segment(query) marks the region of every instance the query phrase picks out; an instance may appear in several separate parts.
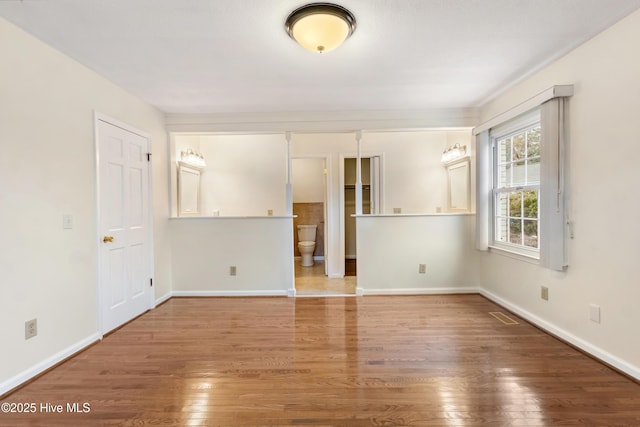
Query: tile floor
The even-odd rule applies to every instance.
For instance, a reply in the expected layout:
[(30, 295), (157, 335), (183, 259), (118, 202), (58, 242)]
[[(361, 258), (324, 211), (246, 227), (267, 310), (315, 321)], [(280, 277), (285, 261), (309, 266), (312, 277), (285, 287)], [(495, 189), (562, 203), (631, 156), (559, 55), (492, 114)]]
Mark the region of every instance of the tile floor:
[(347, 276), (343, 278), (330, 278), (325, 275), (325, 270), (324, 261), (314, 261), (314, 265), (310, 267), (301, 267), (301, 260), (295, 259), (295, 279), (296, 295), (355, 295), (356, 289), (356, 276)]

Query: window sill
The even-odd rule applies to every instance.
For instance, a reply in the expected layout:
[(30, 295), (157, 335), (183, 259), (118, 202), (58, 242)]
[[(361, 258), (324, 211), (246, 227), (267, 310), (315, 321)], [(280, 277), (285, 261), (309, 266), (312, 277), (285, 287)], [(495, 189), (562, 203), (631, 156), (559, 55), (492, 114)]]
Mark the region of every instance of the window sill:
[(532, 264), (539, 264), (540, 260), (539, 261), (539, 256), (535, 256), (522, 253), (506, 249), (506, 248), (494, 246), (489, 246), (490, 253), (496, 253), (496, 254), (514, 259)]

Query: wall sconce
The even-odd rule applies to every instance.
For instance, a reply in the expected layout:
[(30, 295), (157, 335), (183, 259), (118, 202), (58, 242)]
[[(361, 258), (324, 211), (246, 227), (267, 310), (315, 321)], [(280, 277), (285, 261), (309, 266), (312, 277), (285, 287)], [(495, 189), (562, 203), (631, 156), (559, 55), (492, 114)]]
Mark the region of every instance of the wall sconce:
[(458, 142), (455, 145), (449, 147), (443, 151), (441, 159), (441, 163), (449, 163), (453, 161), (466, 156), (467, 154), (467, 145), (460, 146)]
[(185, 151), (181, 152), (181, 161), (186, 164), (192, 166), (199, 168), (204, 168), (206, 165), (203, 155), (197, 152), (190, 148)]

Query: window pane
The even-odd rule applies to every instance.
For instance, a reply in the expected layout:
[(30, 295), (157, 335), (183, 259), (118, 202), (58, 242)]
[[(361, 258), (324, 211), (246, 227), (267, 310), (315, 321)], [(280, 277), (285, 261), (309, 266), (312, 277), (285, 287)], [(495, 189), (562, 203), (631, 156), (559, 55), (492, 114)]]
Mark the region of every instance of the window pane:
[(516, 135), (512, 136), (513, 144), (513, 160), (520, 160), (526, 158), (525, 143), (525, 133)]
[(540, 158), (534, 158), (536, 159), (531, 159), (527, 161), (527, 184), (540, 184)]
[(528, 247), (538, 248), (538, 220), (524, 220), (524, 245)]
[(509, 194), (509, 208), (510, 206), (509, 215), (511, 217), (522, 217), (522, 211), (521, 207), (522, 203), (522, 192), (513, 192)]
[(500, 166), (499, 165), (498, 176), (498, 188), (510, 186), (511, 184), (511, 176), (512, 164), (508, 164)]
[(509, 242), (512, 243), (522, 245), (522, 241), (521, 220), (519, 219), (509, 219)]
[(506, 227), (507, 222), (506, 218), (497, 218), (496, 221), (495, 236), (495, 240), (501, 242), (507, 242), (507, 225)]
[(512, 161), (511, 150), (511, 138), (506, 138), (498, 141), (498, 145), (499, 153), (498, 163), (506, 163)]
[(510, 183), (506, 185), (511, 187), (521, 185), (525, 185), (525, 178), (526, 174), (525, 161), (521, 161), (514, 164), (513, 165), (512, 179)]
[[(494, 242), (500, 246), (507, 244), (504, 249), (518, 251), (517, 245), (525, 253), (530, 254), (539, 249), (539, 237), (538, 233), (539, 213), (540, 157), (541, 129), (540, 123), (529, 122), (529, 126), (524, 126), (507, 137), (498, 138), (494, 139), (495, 147), (494, 151), (495, 179), (493, 186), (495, 196), (494, 203)], [(514, 191), (504, 191), (508, 188)]]
[(495, 211), (496, 216), (505, 217), (509, 215), (508, 207), (509, 209), (508, 194), (506, 193), (500, 193), (497, 198), (496, 203), (496, 213)]
[(531, 129), (527, 132), (527, 157), (540, 157), (540, 138), (541, 130), (540, 126), (535, 128)]
[(526, 191), (523, 193), (524, 201), (524, 218), (538, 218), (538, 191)]

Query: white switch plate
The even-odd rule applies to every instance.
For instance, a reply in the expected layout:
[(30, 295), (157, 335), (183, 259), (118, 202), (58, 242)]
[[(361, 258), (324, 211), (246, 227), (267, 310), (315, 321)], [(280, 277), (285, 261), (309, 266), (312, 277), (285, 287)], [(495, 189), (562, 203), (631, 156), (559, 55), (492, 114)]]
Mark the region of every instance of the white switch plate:
[(549, 292), (548, 287), (544, 286), (541, 286), (541, 298), (544, 300), (548, 301), (549, 299)]
[(65, 214), (64, 216), (63, 214), (63, 229), (73, 229), (73, 215), (69, 214)]

